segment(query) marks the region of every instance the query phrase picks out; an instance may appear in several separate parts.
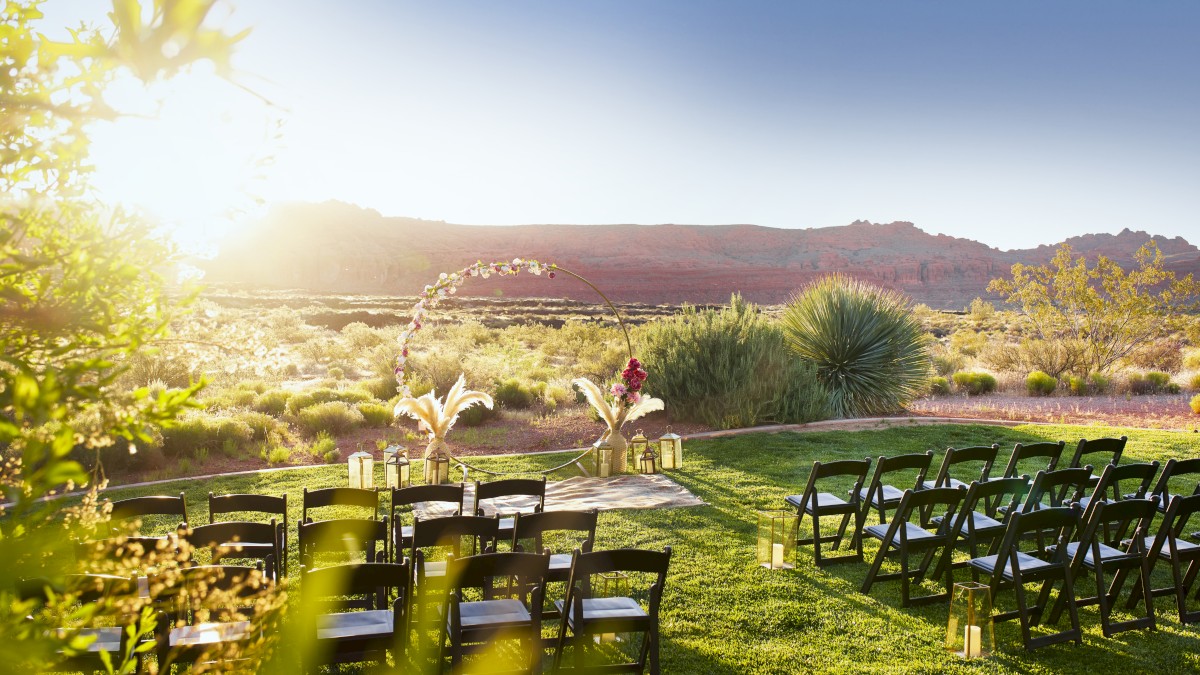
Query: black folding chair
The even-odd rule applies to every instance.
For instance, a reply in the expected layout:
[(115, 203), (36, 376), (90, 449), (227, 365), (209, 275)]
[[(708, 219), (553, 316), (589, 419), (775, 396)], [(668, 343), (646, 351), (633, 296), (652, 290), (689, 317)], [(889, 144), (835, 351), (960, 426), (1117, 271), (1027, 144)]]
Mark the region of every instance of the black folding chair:
[(288, 502), (286, 493), (279, 496), (252, 494), (234, 494), (216, 495), (209, 491), (209, 524), (218, 522), (216, 516), (233, 513), (256, 514), (264, 514), (268, 516), (277, 516), (275, 519), (278, 525), (278, 544), (282, 557), (278, 561), (278, 577), (286, 576), (288, 564), (288, 547), (287, 543), (288, 523)]
[[(1103, 634), (1107, 637), (1119, 632), (1143, 628), (1156, 629), (1150, 582), (1151, 567), (1146, 552), (1145, 536), (1151, 529), (1157, 509), (1156, 499), (1130, 499), (1117, 502), (1096, 502), (1085, 515), (1082, 533), (1077, 542), (1066, 544), (1067, 552), (1071, 557), (1071, 575), (1076, 580), (1084, 567), (1094, 572), (1097, 596), (1075, 598), (1078, 606), (1099, 604)], [(1120, 594), (1127, 576), (1130, 571), (1137, 572), (1141, 591), (1144, 595), (1146, 614), (1141, 618), (1119, 622), (1111, 621), (1111, 610)], [(1104, 532), (1110, 529), (1126, 529), (1132, 526), (1134, 530), (1133, 538), (1127, 542), (1124, 551), (1103, 542)], [(1049, 617), (1049, 623), (1057, 623), (1066, 602), (1065, 595), (1060, 595)], [(1105, 584), (1105, 572), (1115, 573), (1110, 587)]]
[[(1147, 548), (1147, 556), (1152, 569), (1160, 560), (1170, 564), (1173, 585), (1150, 590), (1153, 596), (1175, 596), (1180, 622), (1186, 625), (1200, 621), (1200, 610), (1187, 610), (1187, 598), (1200, 566), (1200, 546), (1183, 540), (1181, 536), (1191, 518), (1200, 508), (1200, 494), (1187, 497), (1176, 496), (1172, 501), (1156, 533), (1143, 539)], [(1126, 605), (1126, 609), (1132, 609), (1141, 598), (1142, 592), (1136, 585)], [(1194, 599), (1200, 600), (1199, 591)]]
[[(1041, 442), (1024, 444), (1016, 443), (1013, 452), (1010, 456), (1002, 477), (1008, 478), (1017, 476), (1024, 472), (1035, 472), (1040, 470), (1051, 471), (1055, 470), (1060, 459), (1065, 446), (1065, 441)], [(1023, 462), (1027, 463), (1035, 459), (1042, 459), (1046, 460), (1045, 466), (1028, 467), (1024, 469), (1019, 465)]]
[(411, 511), (411, 507), (418, 504), (440, 504), (452, 510), (447, 515), (463, 515), (464, 486), (461, 482), (454, 484), (435, 484), (417, 485), (401, 488), (392, 488), (390, 498), (390, 503), (393, 533), (392, 551), (397, 555), (401, 555), (411, 547), (412, 525), (403, 525), (401, 514), (404, 510)]
[(282, 551), (280, 547), (278, 525), (273, 518), (270, 523), (259, 523), (239, 521), (224, 522), (198, 526), (185, 531), (182, 536), (195, 549), (206, 549), (210, 551), (210, 564), (226, 563), (228, 559), (249, 559), (262, 560), (266, 568), (267, 576), (273, 581), (277, 581), (281, 571)]
[[(923, 488), (945, 487), (966, 487), (972, 482), (987, 482), (990, 478), (990, 474), (998, 454), (1000, 445), (995, 444), (988, 446), (976, 446), (960, 448), (948, 447), (935, 479), (931, 481), (926, 480), (922, 485)], [(951, 468), (966, 463), (978, 464), (979, 470), (978, 477), (966, 476), (967, 480), (961, 480), (951, 475)]]
[(345, 487), (339, 487), (310, 490), (305, 487), (302, 491), (302, 522), (312, 522), (309, 512), (310, 509), (329, 507), (359, 507), (371, 510), (371, 519), (379, 520), (379, 496), (377, 490)]
[[(156, 536), (161, 538), (168, 535), (149, 535), (141, 531), (142, 519), (159, 516), (178, 517), (180, 521), (170, 523), (168, 528), (172, 531), (186, 528), (189, 521), (183, 491), (177, 496), (142, 496), (111, 502), (110, 523), (113, 534), (126, 534), (138, 536)], [(128, 523), (133, 519), (139, 519), (137, 523)]]
[[(1009, 515), (1018, 511), (1022, 500), (1029, 491), (1030, 481), (1028, 475), (971, 483), (955, 516), (953, 531), (957, 538), (952, 546), (946, 546), (933, 574), (933, 578), (941, 578), (946, 571), (968, 567), (967, 561), (953, 563), (953, 553), (959, 544), (966, 544), (970, 559), (986, 554), (994, 554), (1007, 527)], [(942, 517), (933, 517), (930, 522), (940, 526)], [(978, 571), (972, 571), (973, 577), (977, 577)], [(985, 543), (988, 548), (980, 550)]]
[[(1172, 499), (1176, 496), (1187, 496), (1200, 493), (1200, 458), (1180, 460), (1172, 458), (1168, 460), (1149, 495), (1159, 497), (1159, 511), (1165, 513)], [(1170, 484), (1175, 482), (1175, 488)], [(1126, 496), (1132, 498), (1133, 494)]]
[(306, 643), (290, 647), (301, 652), (306, 671), (311, 672), (325, 664), (372, 662), (387, 667), (387, 652), (391, 652), (399, 670), (403, 669), (407, 641), (406, 614), (408, 604), (407, 591), (410, 573), (408, 560), (397, 563), (371, 562), (338, 565), (316, 569), (301, 568), (301, 615), (306, 623)]
[[(546, 477), (538, 479), (504, 479), (485, 483), (475, 482), (475, 516), (500, 515), (499, 530), (497, 534), (498, 540), (507, 541), (511, 539), (515, 513), (522, 512), (540, 512), (545, 510)], [(485, 505), (484, 501), (503, 500), (501, 506)], [(513, 497), (524, 497), (524, 500), (512, 500)]]
[(452, 516), (440, 518), (425, 519), (415, 518), (410, 550), (411, 570), (409, 595), (413, 608), (408, 614), (409, 623), (415, 621), (419, 631), (425, 627), (425, 608), (431, 604), (441, 608), (446, 585), (447, 559), (464, 557), (464, 539), (469, 545), (469, 555), (494, 552), (498, 528), (498, 519), (478, 516)]
[[(1122, 465), (1106, 464), (1095, 483), (1091, 494), (1080, 497), (1079, 504), (1084, 510), (1083, 522), (1087, 523), (1089, 519), (1089, 511), (1096, 503), (1114, 503), (1129, 499), (1145, 499), (1158, 469), (1158, 461), (1154, 462)], [(1111, 547), (1117, 547), (1125, 537), (1130, 522), (1114, 521), (1103, 526), (1102, 542)], [(1137, 487), (1133, 493), (1123, 494), (1119, 484), (1122, 480), (1127, 488), (1131, 481), (1136, 482)]]
[[(542, 653), (541, 627), (544, 584), (550, 556), (536, 553), (504, 552), (449, 559), (447, 570), (446, 604), (443, 609), (445, 638), (439, 642), (444, 647), (448, 640), (451, 656), (452, 672), (462, 672), (464, 657), (481, 648), (489, 648), (502, 639), (518, 639), (528, 660), (519, 672), (540, 673)], [(469, 589), (476, 589), (477, 599), (463, 593)], [(495, 664), (489, 663), (489, 672), (496, 672)]]
[[(567, 646), (573, 647), (575, 672), (646, 672), (647, 666), (651, 675), (660, 674), (660, 628), (659, 613), (672, 549), (668, 545), (662, 552), (636, 549), (621, 549), (575, 554), (565, 599), (555, 603), (561, 617), (553, 666), (554, 672), (559, 672)], [(623, 664), (588, 664), (589, 652), (593, 651), (593, 636), (605, 633), (643, 633), (643, 638), (637, 661)], [(594, 597), (592, 576), (617, 572), (650, 574), (655, 580), (649, 588), (647, 608), (631, 597)]]
[[(160, 589), (154, 601), (161, 606), (156, 629), (156, 654), (160, 672), (169, 673), (172, 665), (190, 662), (220, 663), (222, 668), (230, 668), (241, 647), (261, 638), (263, 626), (255, 626), (253, 619), (257, 602), (271, 589), (271, 583), (259, 569), (251, 567), (219, 565), (208, 565), (182, 568), (151, 578), (151, 589)], [(252, 665), (243, 663), (242, 668)]]
[(874, 473), (867, 489), (859, 489), (865, 521), (866, 512), (873, 508), (877, 509), (880, 524), (886, 522), (886, 510), (898, 505), (905, 489), (883, 483), (889, 475), (901, 472), (917, 472), (911, 489), (921, 490), (932, 461), (933, 451), (886, 457), (880, 456), (876, 461)]
[[(970, 560), (969, 566), (990, 577), (990, 592), (994, 602), (1002, 584), (1012, 584), (1018, 609), (993, 615), (993, 623), (1019, 618), (1026, 650), (1071, 640), (1081, 645), (1082, 637), (1075, 600), (1073, 581), (1066, 545), (1079, 522), (1081, 508), (1073, 503), (1070, 507), (1051, 507), (1034, 511), (1013, 513), (997, 553)], [(1063, 582), (1060, 594), (1064, 596), (1071, 623), (1071, 629), (1044, 636), (1032, 637), (1031, 628), (1037, 624), (1047, 604), (1051, 587), (1055, 581)], [(1047, 530), (1058, 531), (1054, 550), (1050, 552), (1039, 544), (1037, 550), (1027, 553), (1020, 548), (1027, 535)], [(1032, 606), (1027, 602), (1025, 584), (1039, 582), (1041, 587), (1036, 604)]]
[[(946, 592), (914, 597), (910, 593), (911, 584), (922, 580), (939, 550), (953, 547), (956, 537), (953, 528), (956, 510), (966, 491), (962, 488), (941, 487), (915, 491), (906, 489), (890, 523), (866, 526), (862, 532), (879, 540), (880, 546), (861, 588), (862, 594), (868, 594), (875, 581), (897, 580), (901, 582), (902, 606), (907, 607), (913, 604), (921, 604), (948, 599), (952, 583), (951, 575), (947, 572), (944, 578)], [(922, 512), (941, 511), (940, 522), (932, 532), (920, 525)], [(884, 559), (890, 555), (897, 555), (901, 568), (899, 572), (882, 574), (880, 570)], [(922, 561), (914, 571), (909, 569), (909, 556), (915, 553), (923, 553)], [(911, 522), (915, 516), (919, 522)]]
[[(796, 540), (797, 545), (813, 545), (815, 562), (819, 567), (844, 562), (863, 560), (861, 536), (864, 514), (861, 498), (863, 484), (870, 467), (870, 460), (844, 460), (825, 463), (815, 461), (803, 494), (787, 496), (785, 502), (798, 509), (800, 522), (807, 513), (812, 519), (813, 537)], [(821, 491), (816, 482), (852, 477), (855, 486), (850, 490), (848, 500), (843, 500), (831, 492)], [(855, 553), (829, 557), (822, 555), (821, 543), (833, 543), (832, 550), (838, 550), (851, 519), (855, 520), (851, 543), (855, 548)], [(842, 516), (836, 535), (821, 535), (820, 520), (821, 516)]]

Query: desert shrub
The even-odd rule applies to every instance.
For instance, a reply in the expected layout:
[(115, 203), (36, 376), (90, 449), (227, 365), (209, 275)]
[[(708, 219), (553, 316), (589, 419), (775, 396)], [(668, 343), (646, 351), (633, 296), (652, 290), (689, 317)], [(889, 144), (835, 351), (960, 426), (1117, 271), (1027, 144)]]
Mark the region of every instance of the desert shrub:
[(509, 378), (497, 384), (494, 396), (495, 401), (502, 407), (510, 409), (525, 409), (530, 407), (536, 398), (536, 394), (530, 385), (516, 378)]
[(965, 371), (953, 374), (953, 382), (959, 389), (965, 392), (969, 395), (980, 395), (990, 393), (995, 391), (997, 387), (997, 382), (994, 376), (988, 373), (980, 372)]
[(549, 411), (553, 412), (560, 406), (570, 403), (574, 398), (574, 393), (565, 385), (554, 383), (546, 385), (540, 394), (540, 398), (543, 404)]
[(929, 385), (929, 390), (931, 394), (938, 395), (946, 395), (950, 393), (950, 384), (946, 377), (938, 376), (930, 378)]
[(1190, 378), (1189, 383), (1189, 389), (1196, 391), (1200, 391), (1200, 373), (1197, 373)]
[(394, 419), (393, 408), (382, 403), (370, 402), (357, 403), (355, 407), (363, 416), (365, 425), (369, 427), (376, 428), (389, 426)]
[(169, 457), (192, 456), (199, 447), (208, 450), (223, 450), (223, 446), (229, 445), (237, 449), (245, 448), (254, 438), (254, 430), (246, 421), (226, 416), (215, 416), (203, 413), (197, 413), (181, 417), (175, 426), (162, 429), (162, 452)]
[(398, 393), (398, 384), (395, 376), (388, 376), (380, 377), (363, 380), (356, 383), (355, 388), (359, 389), (368, 393), (374, 398), (385, 402)]
[(806, 286), (785, 308), (781, 320), (788, 344), (795, 353), (815, 366), (820, 380), (831, 393), (831, 409), (838, 417), (852, 417), (893, 411), (924, 392), (930, 367), (930, 358), (924, 330), (909, 310), (908, 303), (902, 295), (835, 273)]
[(314, 455), (323, 457), (332, 451), (336, 451), (336, 440), (326, 431), (319, 431), (309, 450)]
[(1150, 393), (1168, 393), (1171, 387), (1170, 375), (1168, 373), (1159, 371), (1150, 371), (1145, 374), (1145, 380), (1149, 387)]
[(482, 405), (473, 405), (460, 413), (456, 425), (460, 426), (473, 427), (478, 426), (489, 420), (496, 418), (500, 415), (500, 406), (495, 406), (490, 409)]
[(1019, 344), (996, 344), (981, 350), (981, 360), (989, 367), (999, 372), (1020, 372), (1041, 371), (1059, 379), (1065, 373), (1081, 371), (1086, 361), (1086, 346), (1080, 341), (1061, 340), (1025, 339)]
[(672, 417), (698, 421), (717, 428), (742, 427), (769, 420), (803, 422), (826, 418), (828, 394), (817, 381), (814, 367), (803, 363), (789, 352), (782, 328), (759, 313), (758, 308), (735, 294), (726, 308), (700, 310), (688, 306), (673, 316), (648, 324), (640, 329), (643, 361), (649, 372), (648, 393), (663, 399)]
[(1127, 357), (1124, 362), (1129, 366), (1140, 369), (1153, 369), (1157, 371), (1169, 373), (1177, 373), (1183, 369), (1184, 363), (1182, 344), (1177, 340), (1163, 339), (1149, 342), (1142, 346)]
[(949, 345), (951, 350), (972, 357), (976, 356), (988, 345), (989, 339), (988, 335), (984, 333), (971, 330), (958, 330), (950, 336)]
[(1200, 349), (1195, 349), (1188, 352), (1183, 358), (1182, 363), (1184, 368), (1190, 370), (1200, 370)]
[(289, 399), (287, 405), (288, 411), (295, 414), (304, 409), (320, 403), (339, 402), (354, 404), (371, 400), (372, 396), (368, 393), (359, 389), (335, 389), (331, 387), (318, 387), (293, 393)]
[(364, 352), (389, 341), (386, 334), (373, 328), (362, 322), (355, 321), (345, 325), (341, 330), (342, 338), (354, 352)]
[(269, 414), (255, 411), (241, 411), (234, 415), (235, 419), (245, 423), (251, 428), (253, 434), (251, 440), (260, 442), (265, 441), (278, 442), (280, 438), (287, 433), (287, 425)]
[(1200, 394), (1196, 394), (1190, 401), (1190, 407), (1195, 414), (1200, 414)]
[(1084, 377), (1073, 375), (1066, 379), (1068, 391), (1069, 391), (1071, 395), (1080, 396), (1086, 394), (1088, 390), (1088, 382)]
[(287, 404), (292, 394), (291, 392), (281, 389), (274, 389), (258, 394), (250, 406), (255, 411), (276, 416), (283, 414), (287, 408)]
[(950, 350), (941, 350), (937, 353), (934, 353), (932, 357), (933, 368), (940, 376), (947, 377), (960, 370), (966, 365), (966, 358), (960, 353)]
[(259, 394), (252, 390), (236, 389), (227, 393), (226, 398), (227, 407), (233, 407), (248, 408), (252, 406), (256, 400)]
[(1099, 394), (1107, 393), (1111, 388), (1111, 378), (1105, 375), (1098, 373), (1092, 373), (1088, 379), (1091, 390)]
[(300, 426), (307, 431), (310, 435), (314, 435), (321, 431), (326, 431), (334, 436), (340, 435), (361, 426), (365, 420), (363, 414), (349, 404), (343, 401), (329, 401), (322, 403), (318, 403), (302, 409), (297, 413)]
[(120, 375), (120, 383), (130, 389), (145, 386), (156, 380), (164, 382), (170, 388), (185, 388), (198, 379), (198, 375), (191, 363), (182, 358), (156, 352), (140, 351), (132, 354), (124, 364), (126, 370)]
[(289, 448), (280, 446), (270, 449), (266, 458), (269, 464), (274, 465), (290, 463), (292, 454)]
[(331, 366), (327, 368), (327, 373), (328, 377), (337, 380), (341, 380), (345, 378), (345, 371), (343, 367), (337, 366)]
[(238, 390), (247, 391), (251, 391), (257, 394), (261, 394), (267, 391), (270, 387), (267, 383), (261, 380), (244, 380), (237, 383), (234, 388)]
[(976, 322), (982, 322), (994, 316), (996, 310), (993, 303), (983, 300), (982, 298), (976, 297), (970, 304), (967, 310), (971, 318)]
[(1058, 385), (1058, 380), (1044, 372), (1038, 371), (1032, 371), (1026, 378), (1025, 382), (1027, 393), (1031, 396), (1047, 396), (1053, 394)]
[(338, 464), (341, 460), (341, 454), (339, 449), (334, 449), (326, 452), (321, 455), (323, 460), (326, 464)]

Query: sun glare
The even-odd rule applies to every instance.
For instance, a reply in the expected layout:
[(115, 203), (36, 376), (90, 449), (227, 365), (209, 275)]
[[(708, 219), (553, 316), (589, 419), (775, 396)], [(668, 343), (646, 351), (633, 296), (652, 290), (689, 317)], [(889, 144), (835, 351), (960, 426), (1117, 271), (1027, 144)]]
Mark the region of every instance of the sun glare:
[(169, 81), (146, 86), (131, 77), (106, 92), (106, 101), (124, 115), (114, 122), (96, 125), (93, 136), (92, 159), (95, 169), (94, 184), (107, 202), (140, 209), (167, 229), (186, 252), (209, 256), (237, 219), (259, 208), (275, 143), (276, 122), (261, 100), (216, 75), (211, 69), (199, 66)]

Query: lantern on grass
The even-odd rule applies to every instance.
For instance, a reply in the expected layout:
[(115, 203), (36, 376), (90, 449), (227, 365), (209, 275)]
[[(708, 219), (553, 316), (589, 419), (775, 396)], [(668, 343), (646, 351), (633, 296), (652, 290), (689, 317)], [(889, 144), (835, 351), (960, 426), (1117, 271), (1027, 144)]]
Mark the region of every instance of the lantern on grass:
[(630, 471), (634, 471), (639, 466), (638, 462), (650, 445), (642, 429), (638, 429), (628, 443), (628, 460), (627, 464)]
[(369, 489), (373, 488), (374, 459), (370, 453), (362, 451), (360, 443), (359, 450), (348, 457), (349, 487), (354, 488)]
[(682, 468), (682, 438), (668, 427), (667, 433), (658, 439), (659, 451), (659, 455), (662, 469), (677, 469)]
[(657, 457), (652, 449), (648, 447), (642, 454), (639, 459), (639, 467), (642, 474), (653, 474), (657, 473)]
[(946, 649), (965, 659), (984, 658), (991, 656), (994, 644), (994, 636), (991, 606), (990, 589), (988, 585), (976, 582), (959, 582), (953, 586), (946, 637)]
[(427, 482), (431, 484), (442, 484), (449, 481), (449, 457), (444, 453), (439, 451), (426, 458), (426, 474)]
[[(626, 572), (618, 571), (611, 572), (598, 574), (599, 583), (592, 586), (595, 592), (594, 597), (599, 598), (629, 597), (631, 585), (629, 576)], [(622, 641), (620, 636), (615, 633), (601, 633), (594, 638), (594, 642), (607, 643)]]
[(394, 445), (383, 449), (383, 459), (385, 470), (385, 486), (389, 489), (411, 487), (411, 463), (408, 457), (407, 449), (401, 446)]
[(771, 510), (758, 512), (757, 561), (761, 566), (770, 569), (791, 569), (795, 565), (788, 561), (793, 559), (798, 530), (798, 515), (796, 511)]
[(611, 476), (612, 470), (612, 458), (610, 452), (610, 448), (599, 439), (593, 444), (594, 466), (594, 474), (598, 477), (605, 478)]

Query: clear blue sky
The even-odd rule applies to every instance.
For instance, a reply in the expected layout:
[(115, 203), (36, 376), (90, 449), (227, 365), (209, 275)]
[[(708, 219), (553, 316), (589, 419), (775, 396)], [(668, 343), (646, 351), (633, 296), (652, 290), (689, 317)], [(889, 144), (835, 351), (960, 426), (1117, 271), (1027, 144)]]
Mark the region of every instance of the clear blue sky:
[[(243, 81), (285, 107), (283, 137), (270, 148), (276, 163), (250, 190), (267, 199), (341, 199), (383, 212), (472, 224), (559, 223), (749, 223), (786, 228), (839, 225), (861, 218), (879, 222), (908, 219), (927, 231), (975, 239), (1000, 248), (1029, 247), (1083, 233), (1143, 229), (1200, 243), (1200, 2), (1058, 1), (647, 2), (635, 0), (463, 2), (241, 0), (227, 25), (255, 27), (236, 60)], [(51, 1), (56, 19), (88, 3)]]

